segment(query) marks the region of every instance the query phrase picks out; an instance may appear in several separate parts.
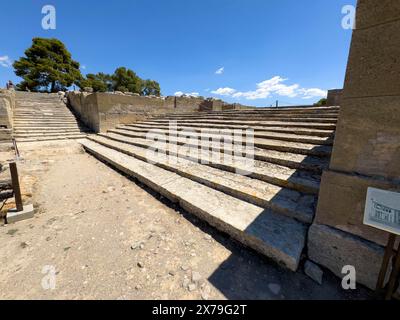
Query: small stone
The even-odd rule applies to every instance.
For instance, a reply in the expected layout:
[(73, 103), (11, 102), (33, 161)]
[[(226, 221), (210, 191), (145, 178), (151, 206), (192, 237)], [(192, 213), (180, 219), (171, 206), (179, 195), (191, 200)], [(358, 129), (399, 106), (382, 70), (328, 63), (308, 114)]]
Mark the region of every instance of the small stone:
[(142, 262), (138, 262), (137, 265), (139, 268), (144, 268), (144, 264)]
[(202, 278), (201, 274), (198, 272), (192, 272), (192, 280), (193, 282), (197, 282), (201, 280)]
[(169, 271), (169, 275), (174, 276), (175, 276), (175, 271)]
[(189, 270), (189, 266), (185, 265), (181, 266), (181, 269), (184, 271), (188, 271)]
[(319, 284), (322, 285), (323, 279), (323, 272), (321, 268), (317, 265), (309, 260), (307, 260), (305, 264), (304, 269), (305, 274)]
[(182, 287), (185, 288), (187, 288), (190, 283), (190, 280), (186, 278), (185, 278), (182, 283)]
[(188, 286), (188, 290), (191, 292), (195, 291), (197, 287), (195, 283), (190, 283)]
[(212, 240), (212, 236), (207, 234), (207, 235), (204, 236), (204, 239), (209, 241)]
[(139, 285), (136, 285), (135, 288), (135, 290), (139, 291), (140, 290), (143, 288)]

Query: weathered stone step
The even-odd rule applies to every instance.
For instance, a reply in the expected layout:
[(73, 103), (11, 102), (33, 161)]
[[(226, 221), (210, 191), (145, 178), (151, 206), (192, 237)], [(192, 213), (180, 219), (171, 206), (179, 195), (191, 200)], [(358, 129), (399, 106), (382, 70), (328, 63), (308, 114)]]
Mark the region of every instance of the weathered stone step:
[[(321, 175), (323, 170), (328, 169), (329, 163), (329, 158), (325, 158), (304, 155), (300, 154), (255, 148), (254, 149), (254, 159), (260, 161), (268, 162), (293, 169), (297, 169), (310, 171), (318, 175)], [(129, 138), (121, 135), (120, 139), (134, 143), (140, 146), (148, 147), (148, 140), (137, 138)], [(232, 154), (232, 149), (227, 148), (227, 146), (222, 146), (218, 144), (211, 144), (212, 149), (216, 152), (230, 154)], [(191, 148), (198, 148), (198, 145), (186, 144), (186, 147)], [(183, 144), (180, 144), (180, 151)]]
[(294, 114), (257, 114), (243, 115), (239, 113), (238, 114), (226, 115), (215, 115), (211, 114), (205, 115), (191, 115), (181, 116), (171, 115), (163, 117), (154, 117), (150, 120), (189, 120), (203, 119), (222, 120), (269, 120), (276, 121), (297, 120), (301, 121), (302, 119), (306, 119), (306, 121), (311, 121), (314, 119), (337, 119), (339, 114), (315, 114), (317, 115), (309, 114), (300, 114), (302, 115)]
[[(294, 107), (296, 108), (290, 107), (282, 107), (276, 108), (267, 107), (263, 108), (259, 108), (239, 110), (237, 109), (233, 110), (215, 111), (205, 111), (198, 113), (190, 113), (193, 114), (220, 114), (224, 115), (229, 114), (236, 114), (238, 113), (243, 114), (262, 113), (260, 114), (267, 113), (284, 113), (288, 114), (299, 113), (319, 113), (323, 114), (333, 112), (331, 113), (336, 113), (340, 111), (340, 107)], [(173, 114), (178, 116), (182, 115), (186, 115), (189, 113), (175, 113)], [(165, 114), (168, 115), (170, 114)]]
[(19, 132), (15, 133), (14, 136), (16, 138), (29, 138), (44, 137), (48, 137), (55, 136), (53, 137), (68, 136), (74, 136), (79, 135), (84, 133), (86, 133), (78, 130), (74, 130), (76, 131), (67, 132), (69, 131), (59, 132), (38, 132), (40, 133), (34, 132), (21, 133)]
[[(212, 144), (209, 147), (207, 153), (198, 149), (192, 145), (179, 141), (174, 145), (161, 143), (161, 145), (150, 140), (135, 138), (130, 138), (112, 133), (98, 135), (115, 141), (133, 145), (139, 147), (146, 148), (149, 150), (156, 148), (165, 154), (169, 154), (199, 163), (207, 164), (216, 168), (230, 172), (245, 172), (247, 176), (283, 187), (292, 189), (300, 192), (317, 195), (319, 191), (320, 181), (321, 177), (319, 173), (314, 173), (306, 171), (294, 169), (273, 163), (250, 159), (246, 159), (246, 154), (241, 159), (233, 158), (234, 152), (233, 148), (222, 148)], [(220, 153), (221, 149), (226, 153)]]
[[(193, 127), (209, 127), (218, 128), (222, 125), (226, 127), (231, 126), (241, 126), (262, 127), (266, 128), (267, 127), (295, 128), (319, 129), (326, 130), (336, 130), (336, 124), (312, 123), (306, 123), (292, 122), (294, 123), (286, 122), (279, 122), (267, 121), (263, 122), (261, 121), (255, 122), (239, 121), (241, 122), (233, 121), (200, 121), (188, 121), (190, 122), (182, 121), (178, 121), (178, 125), (190, 125)], [(155, 125), (166, 125), (170, 124), (170, 121), (165, 121), (164, 123), (149, 121), (141, 121), (136, 124)]]
[(253, 129), (255, 133), (260, 132), (260, 133), (267, 132), (275, 132), (293, 134), (312, 136), (323, 137), (329, 137), (333, 138), (334, 134), (334, 130), (324, 130), (301, 128), (293, 128), (271, 127), (261, 127), (253, 126), (255, 127), (236, 125), (214, 125), (210, 127), (209, 125), (182, 125), (177, 122), (176, 126), (173, 123), (169, 124), (155, 124), (149, 125), (137, 123), (131, 124), (126, 124), (125, 126), (136, 128), (155, 129), (161, 129), (165, 128), (176, 127), (182, 130), (189, 130), (197, 132), (205, 132), (215, 130), (245, 130), (249, 128)]
[(86, 137), (86, 134), (76, 134), (78, 135), (64, 136), (48, 136), (44, 137), (26, 138), (20, 138), (16, 139), (18, 143), (19, 142), (35, 142), (44, 141), (63, 140), (71, 140), (82, 139)]
[[(284, 141), (280, 140), (254, 138), (254, 146), (263, 149), (272, 150), (295, 153), (324, 157), (329, 157), (331, 154), (332, 148), (328, 146), (318, 146), (311, 144)], [(202, 139), (208, 138), (210, 139), (214, 138), (216, 142), (222, 140), (220, 135), (201, 135), (203, 136), (198, 135), (197, 137), (185, 139), (177, 140), (183, 143), (193, 143), (195, 140), (200, 147)], [(129, 137), (146, 138), (146, 133), (141, 133), (135, 132), (122, 129), (113, 129), (108, 131)], [(164, 135), (159, 135), (159, 141), (174, 141), (177, 139), (170, 137)], [(237, 143), (245, 144), (246, 142), (244, 138), (243, 141), (237, 141)], [(224, 142), (228, 143), (232, 140), (226, 138)]]
[(75, 130), (79, 130), (79, 129), (83, 130), (87, 129), (85, 127), (78, 124), (79, 125), (74, 126), (64, 127), (54, 126), (56, 127), (51, 127), (47, 126), (43, 127), (28, 127), (18, 126), (14, 128), (14, 131), (17, 132), (30, 131), (28, 132), (43, 131), (58, 131), (63, 130), (61, 131)]
[(14, 122), (15, 125), (25, 125), (38, 124), (42, 124), (46, 125), (50, 123), (53, 124), (73, 124), (77, 123), (77, 120), (76, 119), (70, 120), (66, 120), (50, 119), (42, 120), (44, 119), (32, 120), (31, 121), (21, 120), (15, 119)]
[[(199, 136), (199, 134), (206, 137), (210, 134), (211, 135), (220, 135), (224, 137), (232, 137), (237, 135), (245, 137), (247, 133), (244, 129), (242, 132), (227, 129), (223, 130), (211, 129), (201, 131), (201, 133), (195, 132), (191, 130), (174, 128), (172, 127), (168, 129), (158, 129), (154, 128), (152, 129), (136, 128), (129, 126), (120, 125), (115, 128), (118, 129), (122, 129), (135, 132), (144, 133), (150, 132), (155, 133), (163, 134), (167, 136), (178, 136), (182, 135), (183, 137), (190, 136)], [(292, 134), (280, 133), (264, 131), (265, 132), (254, 132), (254, 138), (284, 140), (282, 141), (296, 142), (320, 145), (327, 145), (331, 146), (333, 143), (333, 138), (324, 138), (312, 136), (296, 135)]]
[(57, 115), (43, 114), (31, 115), (27, 116), (23, 115), (18, 115), (14, 114), (14, 118), (15, 120), (24, 121), (46, 120), (61, 120), (59, 121), (67, 120), (76, 120), (77, 118), (73, 115), (72, 114), (66, 115)]
[(294, 220), (275, 213), (271, 210), (265, 209), (235, 198), (174, 173), (90, 141), (83, 141), (82, 144), (86, 150), (101, 160), (130, 176), (135, 178), (173, 202), (177, 203), (188, 212), (197, 216), (223, 232), (227, 233), (238, 241), (250, 247), (267, 256), (293, 271), (297, 270), (306, 238), (306, 226)]
[(192, 161), (179, 157), (165, 157), (165, 155), (156, 154), (148, 152), (148, 149), (134, 146), (112, 140), (102, 136), (93, 136), (88, 138), (109, 148), (110, 148), (134, 157), (140, 160), (148, 162), (215, 189), (245, 201), (249, 202), (267, 209), (272, 209), (282, 214), (306, 223), (311, 224), (313, 220), (316, 200), (316, 196), (305, 195), (295, 191), (245, 176), (221, 170)]
[(88, 130), (81, 128), (82, 129), (76, 128), (61, 129), (55, 128), (56, 129), (51, 128), (50, 130), (22, 130), (18, 129), (14, 130), (15, 135), (34, 134), (32, 135), (41, 134), (48, 134), (46, 133), (54, 134), (61, 133), (59, 134), (66, 133), (73, 133), (88, 132)]
[(60, 127), (64, 126), (68, 127), (77, 125), (77, 121), (65, 122), (49, 121), (47, 122), (41, 121), (39, 122), (14, 122), (15, 127), (16, 126), (23, 127), (30, 127), (45, 126), (43, 127), (50, 126)]
[[(259, 117), (254, 119), (224, 119), (226, 118), (219, 119), (215, 119), (208, 117), (202, 118), (184, 119), (178, 120), (181, 123), (195, 123), (199, 122), (214, 123), (219, 123), (224, 122), (232, 124), (245, 124), (254, 122), (258, 123), (262, 121), (265, 122), (278, 122), (291, 124), (294, 123), (307, 123), (330, 124), (336, 124), (338, 120), (337, 118), (291, 118), (279, 117), (268, 119), (264, 119), (263, 117)], [(148, 120), (156, 123), (167, 123), (171, 121), (170, 119), (164, 119), (154, 119)]]

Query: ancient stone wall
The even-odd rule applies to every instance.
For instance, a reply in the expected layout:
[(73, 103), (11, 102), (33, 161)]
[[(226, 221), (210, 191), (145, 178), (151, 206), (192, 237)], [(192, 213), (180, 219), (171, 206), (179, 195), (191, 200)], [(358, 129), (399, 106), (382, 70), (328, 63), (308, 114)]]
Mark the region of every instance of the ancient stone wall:
[[(314, 253), (312, 258), (315, 262), (325, 265), (340, 276), (339, 270), (345, 265), (355, 261), (353, 256), (358, 254), (358, 248), (364, 252), (370, 247), (371, 256), (376, 257), (378, 250), (383, 257), (383, 245), (387, 243), (388, 234), (362, 224), (368, 186), (400, 193), (400, 18), (400, 0), (358, 0), (356, 29), (353, 36), (347, 70), (341, 108), (330, 167), (323, 175), (314, 230), (320, 230), (310, 234), (309, 251)], [(376, 272), (379, 268), (382, 259), (370, 259), (368, 254), (364, 254), (357, 262), (356, 271), (361, 274), (358, 278), (361, 283), (373, 288), (376, 278)], [(322, 253), (327, 250), (321, 243), (329, 243), (333, 233), (349, 234), (349, 237), (336, 236), (334, 245), (338, 250), (332, 249), (329, 261)]]
[(334, 90), (330, 90), (328, 91), (327, 102), (327, 106), (340, 106), (342, 102), (343, 89), (336, 89)]
[(154, 116), (175, 113), (189, 113), (203, 111), (238, 109), (244, 109), (249, 108), (238, 104), (234, 105), (227, 104), (221, 100), (211, 99), (206, 99), (199, 97), (150, 97), (138, 96), (130, 94), (96, 93), (67, 92), (67, 96), (69, 104), (83, 123), (95, 132), (104, 132), (111, 128), (115, 128), (119, 124), (125, 124), (147, 119)]
[(12, 90), (0, 90), (0, 128), (6, 129), (4, 128), (11, 129), (12, 127), (12, 113), (15, 107), (15, 92)]

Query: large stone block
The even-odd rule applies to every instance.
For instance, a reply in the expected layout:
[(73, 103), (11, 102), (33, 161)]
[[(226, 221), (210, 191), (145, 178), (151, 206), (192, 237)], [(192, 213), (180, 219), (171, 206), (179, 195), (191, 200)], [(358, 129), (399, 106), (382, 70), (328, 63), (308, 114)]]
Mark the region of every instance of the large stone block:
[(309, 259), (327, 268), (340, 278), (344, 276), (342, 272), (344, 266), (354, 266), (356, 271), (356, 278), (357, 282), (366, 286), (371, 289), (375, 289), (378, 277), (384, 254), (384, 248), (373, 243), (339, 230), (322, 225), (315, 224), (309, 229), (308, 248)]
[(400, 20), (366, 29), (354, 30), (346, 76), (345, 85), (344, 98), (355, 97), (367, 97), (400, 95), (400, 65), (399, 61), (400, 53)]
[(392, 97), (383, 97), (355, 99), (345, 99), (340, 113), (335, 140), (330, 168), (333, 170), (358, 173), (370, 176), (377, 176), (400, 181), (400, 96), (394, 96)]
[(357, 29), (362, 29), (370, 27), (400, 19), (400, 1), (396, 0), (358, 0), (357, 13), (357, 18), (356, 25)]
[(316, 217), (316, 223), (330, 226), (359, 236), (382, 245), (386, 245), (388, 238), (388, 233), (363, 225), (363, 219), (368, 187), (373, 187), (391, 191), (400, 192), (400, 185), (390, 183), (386, 181), (377, 180), (364, 178), (359, 176), (343, 174), (330, 171), (326, 171), (323, 175), (321, 185)]
[(364, 97), (387, 96), (400, 95), (400, 65), (399, 61), (400, 51), (400, 20), (386, 24), (377, 26), (373, 28), (357, 30), (353, 33), (353, 38), (350, 53), (346, 76), (344, 98), (355, 97)]

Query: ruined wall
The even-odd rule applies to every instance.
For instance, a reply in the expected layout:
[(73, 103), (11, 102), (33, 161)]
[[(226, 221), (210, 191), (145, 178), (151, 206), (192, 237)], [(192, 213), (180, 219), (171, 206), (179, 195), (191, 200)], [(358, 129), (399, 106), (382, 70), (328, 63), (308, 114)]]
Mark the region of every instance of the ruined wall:
[(1, 89), (0, 92), (0, 127), (2, 128), (6, 128), (11, 129), (12, 127), (12, 113), (15, 107), (15, 92), (12, 90), (5, 90)]
[(0, 89), (0, 143), (10, 142), (12, 137), (13, 117), (13, 111), (15, 108), (15, 94), (14, 90), (6, 90)]
[(207, 109), (214, 110), (218, 110), (222, 109), (223, 102), (219, 100), (207, 100), (203, 98), (189, 97), (146, 97), (129, 94), (95, 93), (67, 92), (68, 102), (70, 106), (84, 124), (95, 132), (104, 132), (111, 128), (115, 128), (118, 124), (125, 124), (147, 119), (154, 116), (175, 113), (187, 113), (203, 111)]
[[(336, 134), (330, 169), (323, 174), (315, 224), (309, 238), (309, 250), (314, 261), (326, 266), (339, 275), (342, 267), (347, 264), (354, 265), (360, 275), (359, 281), (371, 288), (375, 286), (383, 252), (383, 247), (387, 242), (388, 234), (362, 224), (368, 186), (400, 193), (400, 17), (400, 0), (359, 0), (357, 10), (357, 28), (353, 33), (340, 114)], [(323, 254), (335, 234), (336, 240), (329, 257)], [(361, 251), (365, 253), (355, 261), (355, 257)], [(379, 254), (380, 259), (368, 258)]]

